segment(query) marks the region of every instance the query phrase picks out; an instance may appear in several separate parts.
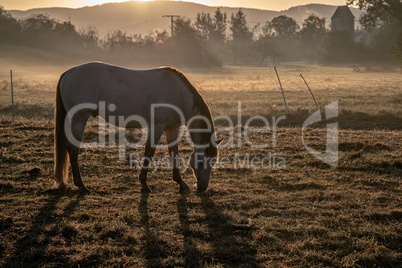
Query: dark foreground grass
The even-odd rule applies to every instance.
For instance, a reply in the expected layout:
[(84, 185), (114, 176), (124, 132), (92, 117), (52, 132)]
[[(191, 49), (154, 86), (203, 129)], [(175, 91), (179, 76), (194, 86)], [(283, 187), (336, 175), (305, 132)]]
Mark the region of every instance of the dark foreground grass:
[[(139, 170), (128, 161), (118, 161), (118, 148), (90, 148), (82, 150), (80, 160), (84, 181), (94, 194), (80, 195), (71, 182), (65, 192), (53, 191), (53, 128), (54, 92), (58, 77), (64, 70), (45, 76), (28, 76), (17, 70), (14, 86), (16, 109), (16, 123), (10, 122), (11, 112), (8, 73), (0, 83), (0, 146), (8, 149), (0, 157), (0, 267), (7, 267), (291, 267), (399, 267), (402, 263), (402, 200), (401, 196), (402, 158), (401, 73), (353, 73), (350, 68), (337, 68), (317, 66), (279, 66), (279, 71), (291, 113), (278, 125), (276, 148), (258, 149), (250, 147), (243, 138), (240, 147), (221, 148), (220, 153), (222, 159), (228, 159), (230, 163), (220, 163), (213, 172), (209, 189), (203, 197), (193, 193), (185, 196), (178, 194), (179, 188), (172, 180), (171, 170), (163, 168), (149, 174), (149, 185), (155, 192), (148, 196), (140, 195)], [(244, 124), (252, 115), (262, 115), (270, 120), (285, 114), (283, 102), (275, 74), (268, 68), (224, 68), (220, 71), (190, 72), (189, 77), (205, 98), (215, 116), (227, 115), (237, 123), (239, 101)], [(335, 101), (339, 101), (339, 167), (332, 168), (311, 156), (302, 144), (301, 121), (295, 114), (299, 106), (306, 106), (311, 112), (316, 109), (299, 75), (301, 71), (309, 83), (321, 108)], [(306, 144), (317, 151), (325, 151), (326, 131), (321, 124), (307, 131), (305, 138)], [(250, 140), (256, 144), (272, 143), (272, 133), (257, 132), (248, 132)], [(85, 132), (86, 141), (94, 141), (98, 135), (96, 125), (93, 121)], [(186, 182), (195, 190), (195, 179), (189, 170), (182, 174)], [(180, 154), (188, 158), (192, 148), (184, 142), (180, 145)], [(127, 154), (142, 155), (143, 148), (127, 150)], [(253, 228), (237, 228), (232, 225), (249, 223), (250, 218)], [(167, 157), (167, 149), (159, 149), (156, 158)], [(137, 140), (140, 133), (128, 134), (129, 140)], [(224, 143), (229, 142), (228, 132), (223, 132)], [(250, 124), (255, 127), (262, 123), (257, 120)], [(253, 165), (248, 166), (245, 162), (248, 158)], [(216, 124), (221, 128), (225, 123), (221, 121)], [(257, 161), (266, 158), (263, 163)]]
[[(272, 166), (267, 169), (228, 165), (218, 166), (213, 172), (209, 190), (202, 197), (196, 194), (180, 195), (178, 186), (172, 181), (171, 170), (163, 169), (149, 174), (149, 185), (155, 192), (148, 196), (140, 195), (139, 170), (130, 167), (128, 161), (119, 161), (117, 148), (86, 149), (81, 152), (80, 160), (84, 181), (94, 194), (80, 195), (72, 183), (65, 192), (53, 191), (53, 122), (12, 123), (8, 121), (0, 121), (0, 145), (8, 150), (0, 156), (0, 266), (5, 267), (94, 267), (102, 266), (143, 267), (331, 267), (344, 266), (367, 267), (399, 267), (402, 263), (402, 208), (401, 191), (402, 157), (401, 132), (393, 130), (341, 130), (339, 136), (339, 166), (333, 169), (311, 156), (303, 146), (300, 127), (282, 127), (278, 129), (277, 148), (254, 149), (243, 143), (241, 148), (221, 149), (221, 157), (243, 160), (247, 157), (263, 157), (271, 155), (271, 161), (287, 160), (285, 166)], [(309, 129), (306, 137), (307, 143), (317, 150), (324, 150), (325, 129)], [(271, 133), (250, 133), (250, 138), (258, 144), (271, 139)], [(239, 229), (231, 225), (244, 223), (252, 219), (253, 227), (249, 229)], [(188, 158), (192, 148), (183, 142), (179, 151)], [(182, 175), (194, 190), (195, 180), (189, 171)], [(90, 126), (85, 134), (87, 138), (96, 136), (96, 126)], [(167, 156), (166, 149), (159, 149), (157, 157)], [(143, 153), (141, 148), (127, 153)]]

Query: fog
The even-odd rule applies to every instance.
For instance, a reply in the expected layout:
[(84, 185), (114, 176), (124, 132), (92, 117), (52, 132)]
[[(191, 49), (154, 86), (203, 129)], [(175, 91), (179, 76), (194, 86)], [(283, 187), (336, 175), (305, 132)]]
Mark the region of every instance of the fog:
[(69, 21), (59, 21), (43, 14), (35, 14), (20, 20), (15, 19), (3, 9), (0, 9), (0, 18), (4, 26), (0, 30), (3, 37), (0, 41), (0, 56), (4, 66), (18, 66), (25, 67), (31, 65), (69, 66), (91, 61), (102, 61), (118, 65), (140, 68), (149, 68), (161, 66), (168, 66), (202, 68), (219, 68), (226, 65), (240, 65), (265, 66), (287, 62), (300, 62), (324, 64), (394, 64), (390, 52), (394, 47), (397, 30), (391, 27), (369, 31), (360, 31), (355, 33), (355, 38), (350, 38), (350, 33), (342, 31), (330, 31), (325, 28), (325, 19), (311, 14), (300, 27), (293, 18), (282, 15), (258, 27), (250, 28), (245, 13), (240, 10), (230, 15), (217, 9), (214, 14), (200, 12), (194, 20), (183, 17), (175, 18), (172, 36), (170, 31), (153, 31), (146, 35), (136, 34), (129, 34), (121, 30), (112, 31), (100, 36), (96, 26), (78, 28)]

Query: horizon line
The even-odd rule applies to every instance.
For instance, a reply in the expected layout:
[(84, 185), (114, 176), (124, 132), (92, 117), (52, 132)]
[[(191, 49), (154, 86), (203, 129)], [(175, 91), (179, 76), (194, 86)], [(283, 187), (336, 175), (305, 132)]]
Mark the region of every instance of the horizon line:
[[(125, 1), (117, 2), (110, 2), (98, 4), (91, 5), (87, 5), (75, 7), (67, 6), (52, 6), (34, 7), (26, 9), (4, 9), (7, 11), (28, 11), (38, 9), (53, 9), (51, 8), (58, 9), (56, 8), (65, 9), (79, 9), (91, 7), (101, 6), (111, 4), (118, 4), (131, 2), (135, 2), (141, 4), (145, 4), (153, 2), (153, 3), (160, 2), (166, 2), (187, 3), (191, 3), (197, 5), (209, 7), (223, 8), (242, 9), (262, 10), (264, 11), (281, 12), (286, 11), (293, 8), (304, 6), (312, 5), (331, 6), (340, 6), (338, 5), (327, 4), (319, 3), (311, 3), (292, 6), (286, 9), (277, 10), (273, 9), (269, 9), (253, 7), (236, 6), (210, 5), (189, 1), (148, 1), (130, 0)], [(357, 8), (352, 6), (349, 8)], [(346, 4), (342, 6), (347, 6)]]

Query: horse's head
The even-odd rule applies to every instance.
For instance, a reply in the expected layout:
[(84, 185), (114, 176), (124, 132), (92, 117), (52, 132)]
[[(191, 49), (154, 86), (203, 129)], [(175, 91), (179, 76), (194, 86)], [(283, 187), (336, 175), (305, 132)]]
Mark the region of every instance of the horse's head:
[(191, 156), (190, 164), (194, 171), (197, 181), (197, 192), (204, 192), (208, 187), (211, 172), (213, 167), (217, 161), (218, 157), (218, 149), (217, 147), (222, 140), (218, 141), (214, 141), (207, 145), (200, 148), (195, 148)]

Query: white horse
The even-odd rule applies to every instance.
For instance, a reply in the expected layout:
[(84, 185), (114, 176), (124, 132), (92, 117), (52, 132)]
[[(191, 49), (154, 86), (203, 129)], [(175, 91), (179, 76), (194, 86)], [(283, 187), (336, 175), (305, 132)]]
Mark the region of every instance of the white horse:
[[(139, 178), (142, 186), (141, 193), (147, 193), (151, 192), (146, 180), (149, 165), (161, 136), (165, 131), (172, 162), (173, 178), (180, 186), (180, 191), (188, 191), (189, 187), (181, 178), (177, 160), (178, 150), (177, 142), (179, 135), (179, 129), (183, 124), (187, 125), (194, 147), (190, 162), (197, 180), (197, 191), (202, 192), (207, 189), (210, 177), (211, 170), (218, 154), (217, 146), (220, 142), (215, 141), (215, 129), (210, 110), (200, 94), (183, 74), (177, 70), (169, 67), (140, 71), (122, 68), (101, 63), (89, 63), (70, 69), (62, 74), (58, 82), (55, 106), (55, 180), (60, 188), (64, 188), (68, 175), (68, 160), (70, 160), (75, 185), (82, 191), (89, 191), (82, 182), (78, 161), (78, 157), (86, 123), (90, 116), (103, 115), (105, 121), (119, 126), (120, 122), (109, 118), (142, 118), (148, 129), (147, 140), (145, 146), (144, 161)], [(140, 120), (135, 120), (128, 122), (123, 120), (123, 127), (130, 128), (142, 128), (145, 124), (139, 124)], [(104, 113), (99, 110), (101, 101), (107, 107), (113, 107), (113, 109), (107, 109)], [(161, 106), (153, 110), (153, 118), (151, 118), (151, 107)], [(76, 111), (69, 117), (71, 111)], [(76, 109), (81, 106), (86, 108)]]

